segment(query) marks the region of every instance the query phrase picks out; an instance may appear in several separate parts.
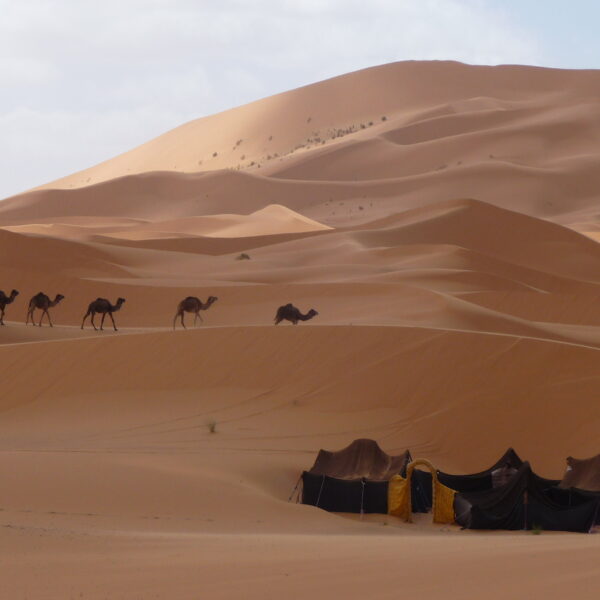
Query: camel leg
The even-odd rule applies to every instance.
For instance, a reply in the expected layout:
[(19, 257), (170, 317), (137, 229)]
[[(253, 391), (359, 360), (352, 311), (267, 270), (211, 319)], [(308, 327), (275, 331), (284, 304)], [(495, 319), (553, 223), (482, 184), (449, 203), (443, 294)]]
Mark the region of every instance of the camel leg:
[(102, 313), (101, 323), (100, 326), (100, 330), (103, 331), (103, 325), (106, 315), (106, 313)]
[(92, 312), (91, 315), (91, 320), (94, 330), (97, 331), (97, 328), (95, 324), (94, 319), (96, 313), (94, 312)]
[(5, 310), (4, 308), (1, 309), (0, 318), (0, 325), (4, 326), (4, 322), (3, 322)]
[(196, 312), (195, 315), (194, 326), (196, 326), (197, 319), (200, 319), (201, 323), (203, 322), (203, 319), (199, 312)]
[(81, 330), (82, 329), (84, 328), (84, 324), (88, 316), (91, 314), (89, 310), (84, 316), (83, 319), (81, 326)]
[(110, 312), (108, 313), (111, 319), (113, 325), (114, 331), (118, 331), (113, 317), (112, 312)]
[(32, 310), (30, 309), (28, 309), (26, 321), (26, 324), (27, 326), (30, 318), (31, 317), (32, 322), (35, 327), (35, 324), (33, 320)]
[(44, 314), (48, 315), (47, 316), (50, 327), (53, 327), (53, 323), (52, 323), (50, 315), (48, 310), (45, 309), (43, 314), (42, 315), (42, 319), (40, 319), (40, 326), (41, 328), (41, 324)]
[(179, 313), (178, 311), (174, 317), (173, 322), (173, 330), (177, 329), (176, 328), (176, 322), (179, 315)]
[(186, 329), (184, 322), (184, 312), (186, 311), (182, 311), (181, 314), (181, 323), (184, 329)]

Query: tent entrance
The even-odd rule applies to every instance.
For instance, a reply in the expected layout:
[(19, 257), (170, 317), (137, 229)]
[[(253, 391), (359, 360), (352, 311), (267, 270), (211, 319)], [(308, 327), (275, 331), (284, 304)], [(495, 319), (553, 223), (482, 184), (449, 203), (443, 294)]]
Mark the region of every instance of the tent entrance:
[(412, 502), (411, 493), (413, 472), (416, 466), (424, 466), (430, 471), (432, 478), (432, 501), (433, 523), (454, 523), (454, 511), (453, 507), (455, 491), (439, 482), (437, 471), (430, 461), (423, 459), (416, 459), (407, 466), (405, 478), (399, 475), (395, 475), (390, 479), (388, 489), (388, 514), (401, 517), (408, 522), (412, 522)]

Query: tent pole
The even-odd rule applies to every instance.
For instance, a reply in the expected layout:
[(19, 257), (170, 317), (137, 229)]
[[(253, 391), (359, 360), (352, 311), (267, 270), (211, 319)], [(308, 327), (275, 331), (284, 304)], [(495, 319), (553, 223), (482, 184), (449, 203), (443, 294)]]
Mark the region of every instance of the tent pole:
[(299, 485), (300, 481), (302, 478), (302, 474), (301, 474), (296, 483), (288, 499), (288, 502), (290, 502)]
[(325, 475), (322, 476), (322, 481), (319, 492), (316, 504), (314, 505), (317, 507), (319, 507), (319, 503), (325, 480)]
[(361, 481), (362, 486), (361, 495), (361, 499), (360, 516), (361, 520), (363, 519), (364, 511), (364, 500), (365, 482), (363, 478)]
[(592, 532), (595, 526), (598, 516), (598, 510), (600, 507), (600, 500), (598, 500), (595, 510), (594, 515), (592, 522), (590, 526), (589, 533), (593, 533)]

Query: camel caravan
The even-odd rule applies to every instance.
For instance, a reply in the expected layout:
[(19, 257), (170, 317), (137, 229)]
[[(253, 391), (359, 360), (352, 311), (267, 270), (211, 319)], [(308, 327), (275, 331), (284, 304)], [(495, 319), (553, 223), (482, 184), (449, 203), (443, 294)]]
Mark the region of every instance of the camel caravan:
[[(107, 298), (98, 298), (90, 303), (81, 323), (81, 329), (84, 329), (85, 322), (89, 317), (94, 330), (104, 331), (103, 327), (106, 316), (108, 315), (112, 323), (114, 331), (118, 331), (113, 314), (120, 310), (126, 299), (119, 297), (114, 305)], [(182, 327), (186, 329), (184, 318), (185, 312), (194, 314), (194, 327), (199, 319), (202, 324), (203, 320), (200, 311), (207, 310), (219, 299), (215, 296), (209, 296), (206, 302), (202, 302), (198, 297), (188, 296), (178, 303), (177, 309), (172, 324), (174, 331), (179, 318)], [(40, 328), (45, 315), (51, 328), (53, 325), (49, 310), (58, 305), (66, 296), (57, 293), (53, 301), (44, 292), (40, 292), (31, 298), (29, 302), (25, 325), (31, 321), (32, 325), (36, 326), (34, 315), (35, 310), (41, 310), (41, 315), (37, 324)], [(276, 325), (285, 320), (297, 325), (299, 321), (308, 321), (319, 314), (313, 307), (305, 315), (293, 304), (289, 303), (278, 307), (273, 323)], [(13, 289), (8, 296), (0, 289), (0, 326), (4, 326), (4, 320), (5, 310), (8, 305), (13, 303), (19, 294), (19, 290)], [(96, 314), (102, 315), (99, 329), (94, 320)]]

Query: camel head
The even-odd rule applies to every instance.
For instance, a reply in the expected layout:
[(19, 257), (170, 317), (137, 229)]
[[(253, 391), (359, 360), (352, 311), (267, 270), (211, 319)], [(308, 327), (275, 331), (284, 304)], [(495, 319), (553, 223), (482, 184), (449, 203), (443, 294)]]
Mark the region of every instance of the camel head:
[(126, 300), (125, 298), (119, 297), (117, 300), (116, 304), (117, 306), (121, 306)]
[(54, 301), (53, 302), (54, 305), (56, 305), (62, 300), (66, 297), (65, 296), (61, 294), (57, 294)]
[(218, 297), (214, 296), (209, 296), (206, 303), (207, 305), (211, 305), (213, 303), (218, 300)]
[(307, 318), (312, 318), (318, 315), (319, 314), (316, 310), (311, 308), (308, 312), (307, 314)]
[(15, 289), (14, 288), (11, 292), (10, 297), (11, 301), (19, 295), (19, 291)]

